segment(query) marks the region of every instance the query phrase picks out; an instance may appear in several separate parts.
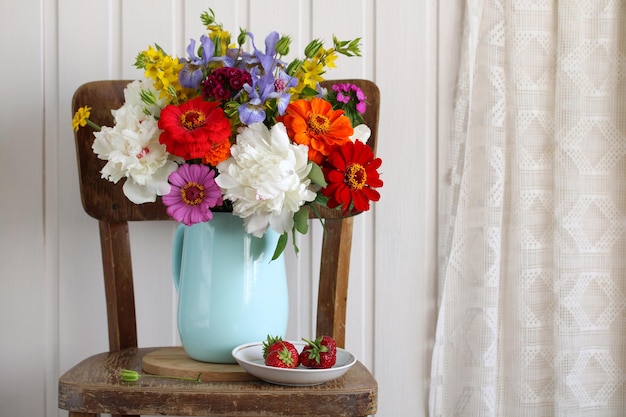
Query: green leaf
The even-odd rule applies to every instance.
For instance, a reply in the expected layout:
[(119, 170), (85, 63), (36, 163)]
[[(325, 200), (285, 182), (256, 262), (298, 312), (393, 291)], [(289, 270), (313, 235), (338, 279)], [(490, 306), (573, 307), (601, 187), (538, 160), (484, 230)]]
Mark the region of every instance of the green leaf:
[(301, 95), (305, 97), (313, 97), (318, 95), (318, 91), (308, 86), (307, 86), (302, 90)]
[[(322, 206), (327, 206), (327, 203), (329, 199), (330, 198), (321, 194), (318, 194), (315, 199), (314, 202)], [(311, 206), (312, 209), (315, 206)]]
[(309, 218), (309, 208), (306, 206), (302, 206), (299, 211), (295, 213), (294, 218), (294, 226), (297, 231), (302, 234), (306, 234), (308, 232)]
[(319, 165), (318, 164), (313, 162), (312, 164), (312, 168), (308, 176), (314, 184), (319, 185), (323, 187), (325, 187), (328, 185), (325, 179), (322, 171)]
[(278, 259), (286, 247), (288, 239), (288, 235), (286, 231), (279, 237), (272, 259), (272, 261)]

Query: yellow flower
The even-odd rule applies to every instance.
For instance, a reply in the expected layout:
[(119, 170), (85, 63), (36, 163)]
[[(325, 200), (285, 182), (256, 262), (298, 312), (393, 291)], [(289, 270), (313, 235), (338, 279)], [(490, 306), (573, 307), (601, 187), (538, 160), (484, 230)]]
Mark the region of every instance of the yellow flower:
[(335, 50), (331, 48), (327, 52), (326, 50), (326, 55), (324, 59), (324, 63), (327, 68), (336, 68), (335, 60), (337, 59), (337, 54)]
[(325, 72), (327, 68), (336, 68), (335, 60), (337, 59), (337, 54), (334, 48), (326, 49), (320, 47), (315, 56), (304, 61), (295, 76), (299, 81), (298, 85), (291, 90), (292, 94), (297, 95), (299, 94), (307, 87), (315, 89), (318, 83), (322, 82), (324, 79), (322, 76)]
[(79, 131), (79, 127), (83, 127), (87, 125), (90, 115), (91, 107), (85, 106), (79, 108), (74, 115), (72, 122), (72, 126), (75, 131)]
[(142, 61), (146, 77), (151, 78), (154, 82), (154, 86), (160, 93), (160, 98), (169, 97), (170, 102), (180, 102), (189, 99), (189, 91), (184, 90), (180, 85), (178, 79), (178, 75), (184, 64), (180, 63), (178, 59), (164, 53), (160, 48), (156, 48), (149, 46), (148, 50), (142, 52)]
[(216, 48), (215, 55), (221, 56), (225, 55), (226, 52), (229, 47), (234, 47), (234, 45), (230, 45), (231, 35), (229, 32), (224, 30), (221, 25), (211, 25), (207, 27), (210, 31), (209, 37), (215, 44)]
[(296, 74), (296, 77), (299, 81), (297, 86), (293, 88), (292, 93), (300, 94), (304, 88), (308, 87), (314, 89), (315, 89), (317, 84), (325, 79), (321, 76), (324, 72), (324, 67), (321, 63), (316, 60), (306, 60)]

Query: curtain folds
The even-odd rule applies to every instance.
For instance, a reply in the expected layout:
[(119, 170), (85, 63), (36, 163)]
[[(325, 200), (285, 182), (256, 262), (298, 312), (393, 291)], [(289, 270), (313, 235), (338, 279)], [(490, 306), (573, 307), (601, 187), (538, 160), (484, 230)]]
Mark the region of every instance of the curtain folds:
[(529, 416), (605, 417), (626, 415), (626, 5), (625, 1), (553, 0), (466, 0), (450, 152), (450, 181), (440, 239), (441, 245), (438, 324), (433, 356), (430, 401), (430, 417)]

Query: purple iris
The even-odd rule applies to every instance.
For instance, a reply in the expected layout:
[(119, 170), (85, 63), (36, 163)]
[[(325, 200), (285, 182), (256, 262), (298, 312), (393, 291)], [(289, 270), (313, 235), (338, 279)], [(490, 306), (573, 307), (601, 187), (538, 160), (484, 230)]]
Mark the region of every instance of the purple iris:
[(221, 57), (214, 57), (215, 46), (212, 40), (207, 35), (202, 35), (200, 39), (201, 46), (199, 50), (200, 57), (196, 55), (196, 41), (190, 38), (190, 42), (187, 48), (187, 52), (189, 57), (183, 68), (179, 74), (179, 82), (183, 87), (196, 89), (204, 78), (204, 71), (210, 62), (221, 60)]
[(273, 78), (270, 74), (259, 79), (253, 76), (252, 85), (246, 83), (243, 88), (248, 93), (249, 101), (239, 106), (238, 111), (241, 122), (247, 125), (258, 122), (262, 122), (265, 118), (266, 114), (263, 105), (267, 97), (269, 87), (273, 88), (268, 82), (267, 77)]
[(276, 45), (280, 38), (279, 32), (272, 31), (265, 39), (265, 51), (264, 53), (257, 49), (254, 40), (254, 35), (249, 32), (247, 33), (251, 40), (254, 51), (249, 63), (252, 64), (260, 63), (265, 74), (272, 73), (278, 64), (285, 66), (286, 64), (282, 61), (276, 58)]
[(274, 88), (277, 100), (277, 106), (278, 112), (281, 116), (284, 113), (289, 103), (292, 95), (288, 93), (289, 89), (296, 86), (298, 84), (298, 80), (294, 77), (290, 76), (281, 69), (278, 73), (274, 81)]

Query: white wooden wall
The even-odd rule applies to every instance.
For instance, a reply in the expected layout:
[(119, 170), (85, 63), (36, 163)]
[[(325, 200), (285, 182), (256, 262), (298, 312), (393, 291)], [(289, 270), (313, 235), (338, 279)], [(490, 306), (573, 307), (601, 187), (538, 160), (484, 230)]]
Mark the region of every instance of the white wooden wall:
[[(3, 0), (0, 4), (0, 41), (3, 105), (0, 114), (0, 278), (0, 417), (65, 416), (56, 406), (57, 377), (82, 357), (107, 349), (105, 314), (96, 222), (81, 211), (71, 128), (70, 100), (75, 89), (84, 82), (99, 79), (136, 78), (142, 75), (132, 66), (136, 53), (155, 42), (174, 54), (183, 55), (189, 38), (201, 35), (200, 12), (211, 6), (225, 26), (236, 34), (239, 27), (247, 27), (260, 38), (272, 30), (293, 35), (292, 54), (299, 53), (311, 38), (363, 38), (363, 58), (340, 58), (328, 78), (352, 77), (373, 79), (381, 88), (382, 104), (378, 154), (383, 158), (382, 202), (356, 221), (346, 347), (373, 371), (379, 382), (379, 417), (425, 416), (432, 340), (434, 329), (438, 160), (437, 139), (446, 135), (449, 99), (452, 89), (455, 37), (456, 0), (211, 0)], [(169, 248), (173, 224), (134, 224), (130, 232), (137, 235), (134, 264), (144, 270), (136, 275), (141, 346), (177, 344), (175, 322), (176, 295), (171, 284)], [(301, 244), (304, 249), (299, 258), (288, 257), (292, 317), (287, 337), (311, 336), (313, 321), (311, 307), (315, 302), (312, 279), (318, 267), (308, 246), (321, 238), (319, 228)]]

